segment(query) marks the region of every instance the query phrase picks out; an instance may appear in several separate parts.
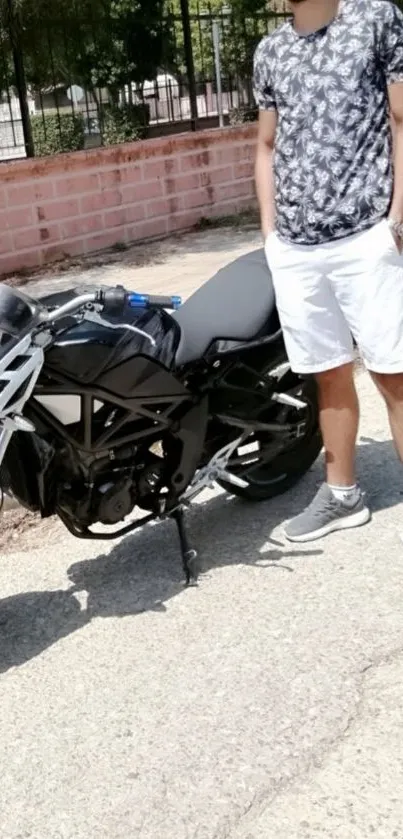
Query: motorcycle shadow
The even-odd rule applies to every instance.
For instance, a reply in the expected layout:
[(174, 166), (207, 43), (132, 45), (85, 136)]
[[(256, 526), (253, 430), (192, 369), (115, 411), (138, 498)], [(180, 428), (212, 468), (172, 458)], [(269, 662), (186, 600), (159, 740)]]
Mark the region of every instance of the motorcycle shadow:
[[(262, 573), (283, 572), (285, 576), (294, 571), (297, 562), (307, 557), (320, 557), (323, 553), (323, 545), (288, 546), (281, 535), (275, 539), (270, 535), (282, 521), (298, 513), (303, 505), (310, 499), (322, 477), (323, 462), (321, 458), (294, 491), (271, 501), (255, 505), (241, 502), (222, 493), (190, 509), (187, 520), (191, 542), (199, 551), (201, 576), (199, 590), (184, 589), (178, 537), (174, 523), (167, 521), (148, 526), (114, 546), (109, 553), (74, 564), (67, 571), (72, 586), (67, 590), (23, 593), (0, 601), (0, 673), (25, 663), (56, 643), (84, 626), (96, 617), (117, 617), (134, 616), (148, 611), (165, 612), (169, 601), (180, 594), (191, 597), (203, 595), (203, 581), (213, 569), (239, 565), (260, 568)], [(403, 488), (402, 469), (394, 454), (392, 444), (365, 440), (359, 450), (359, 468), (369, 492), (372, 507), (377, 510), (394, 506), (402, 500), (398, 484)], [(257, 584), (255, 575), (252, 584)]]
[[(0, 673), (21, 665), (41, 654), (44, 650), (83, 627), (96, 617), (122, 617), (138, 615), (148, 611), (165, 612), (169, 601), (177, 595), (203, 597), (203, 578), (214, 568), (234, 565), (265, 566), (264, 573), (276, 568), (288, 569), (287, 558), (292, 556), (294, 561), (299, 555), (320, 556), (321, 549), (296, 551), (284, 549), (278, 541), (270, 542), (270, 532), (285, 518), (299, 511), (298, 500), (292, 492), (281, 499), (258, 505), (245, 504), (223, 494), (194, 506), (186, 517), (191, 542), (199, 551), (201, 576), (198, 589), (185, 590), (177, 530), (172, 520), (147, 526), (116, 545), (107, 553), (72, 565), (67, 572), (72, 586), (66, 590), (32, 592), (15, 595), (0, 601)], [(313, 485), (312, 476), (305, 479), (308, 494)]]

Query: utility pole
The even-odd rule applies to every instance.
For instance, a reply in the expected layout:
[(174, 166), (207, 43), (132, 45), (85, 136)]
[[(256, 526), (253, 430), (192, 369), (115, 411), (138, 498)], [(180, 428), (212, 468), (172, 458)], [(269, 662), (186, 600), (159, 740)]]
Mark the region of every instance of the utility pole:
[(198, 119), (197, 96), (194, 63), (192, 43), (192, 38), (189, 7), (189, 0), (180, 0), (182, 22), (184, 41), (185, 60), (189, 86), (189, 91), (191, 118), (191, 125), (192, 131), (196, 131)]

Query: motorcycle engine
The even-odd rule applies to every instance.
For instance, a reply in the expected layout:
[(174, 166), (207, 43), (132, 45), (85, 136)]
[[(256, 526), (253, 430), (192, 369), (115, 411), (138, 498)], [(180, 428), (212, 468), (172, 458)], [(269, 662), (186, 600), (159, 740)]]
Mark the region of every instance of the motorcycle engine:
[(65, 482), (59, 492), (56, 509), (62, 513), (76, 525), (87, 527), (98, 522), (107, 525), (114, 525), (118, 523), (131, 513), (136, 503), (137, 494), (131, 477), (117, 475), (112, 474), (90, 486), (81, 481)]
[(97, 520), (101, 523), (107, 525), (117, 524), (131, 512), (135, 503), (135, 499), (132, 494), (133, 490), (132, 480), (123, 480), (116, 483), (106, 483), (98, 487), (93, 494), (93, 504), (97, 512)]
[[(76, 526), (87, 527), (99, 523), (106, 525), (116, 525), (124, 520), (138, 504), (144, 510), (157, 511), (159, 494), (163, 481), (163, 465), (161, 459), (148, 452), (133, 466), (117, 466), (116, 461), (107, 468), (103, 467), (91, 480), (79, 478), (77, 472), (72, 480), (71, 472), (60, 487), (57, 502), (57, 509)], [(66, 460), (63, 467), (66, 468)]]

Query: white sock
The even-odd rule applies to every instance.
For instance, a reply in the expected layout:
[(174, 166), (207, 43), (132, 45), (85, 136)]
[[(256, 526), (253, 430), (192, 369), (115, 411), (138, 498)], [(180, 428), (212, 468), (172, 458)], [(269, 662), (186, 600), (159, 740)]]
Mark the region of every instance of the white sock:
[(333, 494), (336, 499), (342, 501), (350, 501), (358, 497), (360, 492), (360, 491), (356, 483), (354, 486), (336, 486), (328, 484), (329, 488)]

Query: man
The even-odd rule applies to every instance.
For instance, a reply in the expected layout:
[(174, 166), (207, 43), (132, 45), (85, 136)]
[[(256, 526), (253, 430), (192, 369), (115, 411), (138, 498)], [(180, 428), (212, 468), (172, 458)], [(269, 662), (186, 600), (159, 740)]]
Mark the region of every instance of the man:
[(309, 541), (339, 529), (363, 525), (371, 517), (355, 478), (355, 450), (360, 412), (353, 377), (353, 334), (365, 363), (386, 403), (397, 452), (403, 461), (403, 13), (390, 0), (293, 0), (290, 4), (293, 18), (260, 42), (254, 60), (254, 90), (260, 111), (256, 167), (256, 181), (267, 260), (272, 273), (279, 313), (292, 370), (303, 375), (315, 375), (318, 384), (320, 415), (326, 457), (327, 481), (307, 509), (286, 526), (286, 536), (293, 541)]

